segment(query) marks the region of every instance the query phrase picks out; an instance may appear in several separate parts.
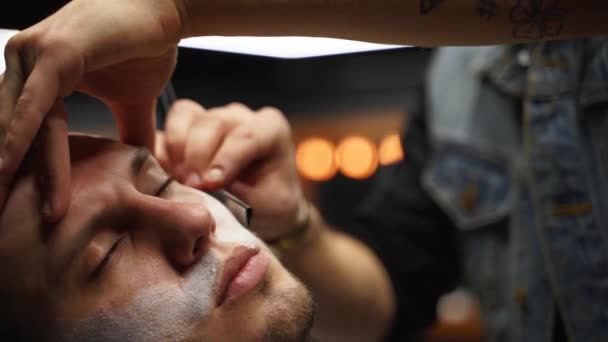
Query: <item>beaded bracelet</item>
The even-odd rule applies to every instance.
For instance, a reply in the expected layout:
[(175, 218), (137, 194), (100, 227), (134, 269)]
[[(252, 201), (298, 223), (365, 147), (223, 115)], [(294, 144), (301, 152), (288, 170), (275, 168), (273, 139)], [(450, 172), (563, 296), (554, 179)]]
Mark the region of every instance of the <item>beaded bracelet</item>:
[(279, 256), (284, 253), (292, 249), (299, 244), (304, 238), (310, 229), (311, 225), (311, 212), (310, 203), (306, 200), (306, 208), (305, 217), (299, 225), (293, 231), (286, 234), (280, 237), (266, 242), (274, 253)]

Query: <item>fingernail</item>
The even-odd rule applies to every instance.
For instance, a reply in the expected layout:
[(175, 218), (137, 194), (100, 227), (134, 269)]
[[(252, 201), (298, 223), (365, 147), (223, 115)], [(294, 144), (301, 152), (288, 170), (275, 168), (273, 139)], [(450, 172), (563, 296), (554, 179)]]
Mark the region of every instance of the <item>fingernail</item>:
[(207, 171), (204, 177), (205, 181), (208, 182), (214, 183), (221, 182), (223, 179), (224, 174), (222, 170), (219, 168), (215, 167), (208, 171)]
[(186, 177), (185, 184), (192, 187), (196, 187), (200, 186), (201, 182), (201, 180), (200, 176), (196, 173), (191, 173)]

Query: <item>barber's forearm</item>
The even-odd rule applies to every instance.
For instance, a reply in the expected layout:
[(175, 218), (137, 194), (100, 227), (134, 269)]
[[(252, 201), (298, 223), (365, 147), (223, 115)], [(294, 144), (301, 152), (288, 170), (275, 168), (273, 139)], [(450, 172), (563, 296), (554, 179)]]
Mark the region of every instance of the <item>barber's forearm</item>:
[(312, 334), (322, 340), (339, 341), (370, 341), (379, 340), (386, 331), (392, 319), (395, 309), (394, 295), (389, 278), (380, 261), (370, 249), (360, 242), (327, 226), (318, 212), (313, 209), (311, 216), (311, 228), (302, 242), (282, 255), (282, 260), (289, 270), (302, 280), (312, 292), (317, 304), (317, 313)]
[(175, 0), (181, 3), (184, 36), (207, 35), (245, 35), (278, 36), (295, 35), (335, 37), (387, 43), (422, 45), (446, 45), (508, 43), (544, 39), (558, 39), (608, 33), (608, 25), (605, 19), (608, 14), (608, 2), (599, 0), (428, 0), (229, 0)]

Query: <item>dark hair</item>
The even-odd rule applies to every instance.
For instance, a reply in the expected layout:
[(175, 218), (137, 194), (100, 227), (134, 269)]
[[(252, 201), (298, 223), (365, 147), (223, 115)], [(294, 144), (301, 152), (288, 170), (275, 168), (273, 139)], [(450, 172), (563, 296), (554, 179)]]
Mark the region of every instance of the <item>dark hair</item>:
[(2, 321), (0, 324), (0, 340), (3, 341), (26, 342), (34, 341), (41, 342), (50, 341), (49, 336), (43, 332), (45, 330), (38, 324), (34, 322), (31, 322), (23, 316), (19, 317), (4, 315), (4, 311), (1, 317)]
[(50, 322), (47, 307), (42, 299), (35, 295), (26, 296), (21, 293), (15, 293), (3, 287), (0, 291), (0, 299), (3, 303), (0, 306), (0, 341), (31, 342), (29, 341), (44, 342), (54, 341)]

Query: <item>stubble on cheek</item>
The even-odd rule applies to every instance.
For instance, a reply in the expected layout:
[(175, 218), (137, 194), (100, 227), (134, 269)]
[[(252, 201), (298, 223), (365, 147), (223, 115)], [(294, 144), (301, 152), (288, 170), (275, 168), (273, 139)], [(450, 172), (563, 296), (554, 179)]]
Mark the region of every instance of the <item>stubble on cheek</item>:
[(120, 342), (126, 341), (139, 342), (176, 341), (186, 341), (205, 320), (209, 318), (215, 306), (216, 279), (219, 267), (219, 258), (213, 253), (208, 253), (201, 260), (186, 276), (181, 286), (177, 284), (159, 284), (137, 291), (126, 305), (121, 308), (112, 307), (101, 309), (90, 317), (75, 323), (67, 332), (61, 340), (71, 342), (89, 341)]
[(314, 319), (315, 305), (307, 289), (302, 284), (298, 284), (291, 287), (286, 287), (272, 292), (269, 296), (269, 302), (273, 303), (272, 310), (269, 310), (268, 319), (268, 324), (260, 341), (291, 342), (308, 341)]
[(307, 287), (288, 271), (283, 268), (278, 260), (275, 260), (259, 289), (259, 293), (263, 300), (264, 305), (258, 313), (264, 317), (264, 325), (252, 341), (294, 342), (303, 341), (308, 341), (314, 318), (315, 304)]

